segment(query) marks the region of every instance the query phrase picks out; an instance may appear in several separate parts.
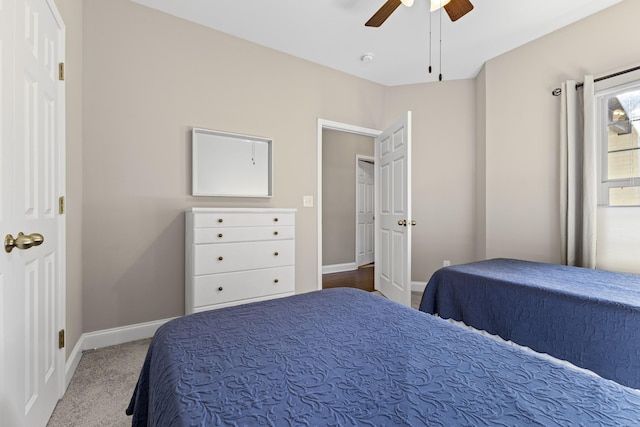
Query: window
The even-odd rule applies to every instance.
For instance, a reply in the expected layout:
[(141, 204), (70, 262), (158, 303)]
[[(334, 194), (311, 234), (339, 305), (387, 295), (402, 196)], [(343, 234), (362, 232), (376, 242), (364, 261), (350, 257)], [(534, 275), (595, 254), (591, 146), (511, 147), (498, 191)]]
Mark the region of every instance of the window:
[(635, 83), (610, 89), (597, 94), (599, 136), (600, 158), (599, 166), (601, 179), (601, 183), (599, 187), (599, 204), (607, 206), (640, 206), (640, 81)]

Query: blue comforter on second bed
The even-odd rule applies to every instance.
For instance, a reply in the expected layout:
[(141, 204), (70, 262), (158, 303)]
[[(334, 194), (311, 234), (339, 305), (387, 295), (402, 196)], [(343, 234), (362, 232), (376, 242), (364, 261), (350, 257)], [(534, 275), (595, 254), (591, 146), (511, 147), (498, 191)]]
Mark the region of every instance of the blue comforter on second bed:
[(167, 323), (158, 330), (151, 344), (128, 411), (133, 417), (133, 426), (368, 426), (599, 425), (636, 426), (640, 424), (640, 393), (595, 375), (490, 338), (440, 319), (365, 292), (351, 289), (333, 289), (190, 315)]
[(493, 259), (443, 268), (435, 272), (427, 284), (419, 310), (446, 318), (451, 318), (540, 352), (546, 353), (597, 373), (604, 377), (634, 388), (640, 388), (640, 275), (618, 273), (511, 259)]

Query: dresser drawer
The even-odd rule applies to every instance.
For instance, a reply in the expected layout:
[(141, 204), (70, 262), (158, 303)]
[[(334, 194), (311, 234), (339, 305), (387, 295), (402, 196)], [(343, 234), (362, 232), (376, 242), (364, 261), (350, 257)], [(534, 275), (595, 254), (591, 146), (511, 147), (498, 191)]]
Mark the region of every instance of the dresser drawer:
[(289, 212), (259, 213), (218, 212), (214, 213), (206, 212), (208, 213), (195, 213), (193, 218), (194, 222), (194, 228), (233, 227), (278, 225), (291, 226), (295, 225), (295, 215)]
[(199, 228), (194, 230), (194, 244), (220, 243), (233, 242), (294, 239), (295, 235), (295, 226), (280, 226), (274, 225), (272, 226), (253, 227)]
[(283, 293), (290, 293), (294, 291), (295, 271), (293, 266), (283, 267), (247, 271), (201, 276), (195, 278), (193, 297), (196, 302), (195, 310), (199, 306), (218, 304)]
[(279, 240), (275, 241), (249, 242), (245, 243), (229, 243), (194, 245), (194, 270), (193, 274), (197, 276), (202, 275), (253, 269), (257, 269), (290, 265), (295, 264), (295, 240)]

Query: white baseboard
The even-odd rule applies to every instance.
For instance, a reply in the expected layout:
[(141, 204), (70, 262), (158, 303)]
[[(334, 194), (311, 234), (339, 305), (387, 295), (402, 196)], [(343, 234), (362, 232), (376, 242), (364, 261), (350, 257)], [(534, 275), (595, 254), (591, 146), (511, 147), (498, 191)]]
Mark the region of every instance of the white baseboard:
[(425, 287), (426, 289), (427, 282), (419, 282), (415, 281), (411, 283), (411, 288), (412, 292), (420, 292), (420, 293), (424, 292)]
[(81, 359), (82, 355), (84, 341), (84, 337), (82, 334), (73, 349), (65, 364), (65, 379), (64, 390), (66, 391), (77, 368)]
[(100, 348), (152, 337), (155, 333), (157, 329), (172, 318), (132, 325), (93, 332), (83, 334), (84, 340), (83, 350)]
[(152, 337), (160, 326), (174, 318), (160, 320), (104, 330), (87, 333), (82, 334), (73, 349), (65, 365), (65, 391), (68, 386), (77, 368), (84, 351), (115, 345)]
[(338, 273), (339, 272), (353, 271), (359, 269), (355, 262), (351, 262), (353, 263), (349, 263), (330, 265), (326, 265), (322, 267), (322, 274)]

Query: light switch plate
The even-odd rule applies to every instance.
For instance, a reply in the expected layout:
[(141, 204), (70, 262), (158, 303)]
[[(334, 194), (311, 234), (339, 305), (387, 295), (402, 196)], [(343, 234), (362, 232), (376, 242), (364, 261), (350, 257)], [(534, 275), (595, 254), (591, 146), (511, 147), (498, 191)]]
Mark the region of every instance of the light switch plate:
[(305, 196), (303, 196), (303, 207), (313, 207), (313, 196), (309, 195)]

